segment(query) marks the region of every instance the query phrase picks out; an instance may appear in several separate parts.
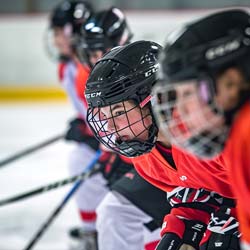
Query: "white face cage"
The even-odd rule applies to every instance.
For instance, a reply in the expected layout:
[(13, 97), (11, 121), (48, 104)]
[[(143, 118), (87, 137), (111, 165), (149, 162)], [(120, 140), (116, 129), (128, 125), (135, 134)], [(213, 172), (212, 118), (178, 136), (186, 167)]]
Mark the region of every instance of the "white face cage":
[(154, 88), (153, 93), (156, 97), (156, 102), (153, 108), (159, 127), (166, 137), (171, 143), (185, 150), (202, 158), (211, 158), (219, 154), (223, 149), (228, 132), (228, 128), (225, 124), (225, 120), (222, 112), (219, 111), (217, 106), (213, 100), (215, 92), (211, 87), (213, 85), (209, 79), (198, 80), (194, 79), (185, 82), (171, 83), (158, 82)]
[[(44, 40), (45, 50), (48, 55), (52, 61), (57, 62), (61, 59), (59, 58), (64, 55), (60, 52), (60, 51), (55, 44), (55, 30), (52, 28), (47, 28), (44, 35)], [(72, 32), (72, 28), (71, 24), (66, 24), (62, 29), (62, 31), (65, 37), (64, 42), (70, 49), (76, 38), (76, 36), (74, 36)]]
[(60, 52), (59, 54), (59, 50), (55, 47), (54, 42), (54, 31), (52, 29), (48, 28), (45, 32), (44, 37), (44, 42), (45, 50), (48, 55), (52, 61), (57, 62), (59, 58)]

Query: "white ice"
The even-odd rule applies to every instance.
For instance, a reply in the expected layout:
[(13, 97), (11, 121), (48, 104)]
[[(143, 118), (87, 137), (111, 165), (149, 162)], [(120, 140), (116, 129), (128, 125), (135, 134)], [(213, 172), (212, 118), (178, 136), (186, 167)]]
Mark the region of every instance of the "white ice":
[[(55, 103), (32, 103), (0, 104), (0, 161), (13, 154), (28, 147), (36, 144), (65, 131), (67, 122), (74, 115), (68, 103)], [(0, 168), (0, 200), (43, 185), (68, 177), (68, 166), (67, 168), (68, 155), (73, 146), (72, 143), (66, 143), (63, 139), (36, 152), (17, 160), (12, 163)], [(24, 249), (37, 231), (67, 194), (72, 185), (52, 191), (5, 206), (0, 206), (0, 250), (16, 250)], [(68, 236), (68, 232), (69, 228), (79, 225), (80, 223), (75, 204), (72, 198), (34, 247), (35, 250), (68, 250), (71, 243)]]

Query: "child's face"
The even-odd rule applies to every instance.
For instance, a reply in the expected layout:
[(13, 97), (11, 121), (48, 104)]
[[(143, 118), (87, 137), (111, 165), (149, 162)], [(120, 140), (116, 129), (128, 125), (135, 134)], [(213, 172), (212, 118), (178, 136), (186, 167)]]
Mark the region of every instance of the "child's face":
[[(244, 79), (240, 71), (235, 68), (229, 68), (217, 77), (214, 90), (211, 80), (204, 78), (200, 80), (195, 79), (177, 83), (167, 84), (163, 83), (154, 90), (160, 99), (155, 107), (155, 113), (158, 118), (161, 127), (166, 136), (171, 139), (171, 142), (192, 152), (201, 152), (202, 147), (208, 151), (211, 157), (217, 152), (222, 149), (228, 134), (230, 127), (225, 121), (229, 120), (224, 112), (231, 111), (236, 108), (240, 101), (242, 91), (246, 90), (250, 86)], [(204, 149), (200, 156), (206, 151)], [(192, 148), (195, 143), (196, 146)]]
[(58, 50), (60, 54), (66, 56), (70, 56), (72, 52), (70, 44), (71, 35), (69, 31), (68, 32), (66, 27), (62, 28), (57, 27), (53, 29), (54, 39), (54, 45)]
[(202, 90), (202, 87), (198, 87), (196, 84), (190, 83), (180, 85), (176, 87), (176, 96), (177, 98), (175, 111), (181, 119), (183, 124), (189, 132), (191, 134), (195, 133), (196, 134), (213, 129), (214, 126), (220, 126), (223, 124), (224, 120), (222, 116), (215, 113), (207, 102), (206, 96), (209, 94)]
[(144, 108), (142, 109), (132, 101), (124, 101), (126, 102), (121, 102), (113, 105), (100, 108), (99, 112), (99, 116), (100, 121), (104, 124), (103, 126), (105, 133), (112, 136), (115, 142), (129, 141), (134, 139), (144, 141), (148, 139), (148, 130), (152, 123), (152, 118), (148, 108)]
[(230, 110), (236, 107), (240, 100), (241, 91), (247, 88), (248, 88), (249, 84), (246, 83), (241, 73), (241, 72), (236, 69), (232, 68), (230, 68), (217, 78), (216, 85), (217, 89), (215, 97), (215, 101), (218, 107), (223, 110), (226, 111)]
[(92, 50), (94, 51), (89, 51), (88, 53), (89, 57), (89, 61), (92, 66), (94, 66), (98, 60), (102, 58), (103, 54), (103, 51), (101, 50)]

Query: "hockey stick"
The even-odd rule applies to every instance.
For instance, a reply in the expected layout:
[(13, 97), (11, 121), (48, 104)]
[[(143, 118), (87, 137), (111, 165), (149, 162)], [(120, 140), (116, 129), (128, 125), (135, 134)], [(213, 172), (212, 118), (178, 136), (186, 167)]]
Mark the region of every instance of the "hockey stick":
[[(81, 173), (81, 174), (60, 180), (53, 183), (42, 186), (29, 191), (24, 192), (20, 194), (13, 196), (12, 197), (0, 200), (0, 206), (2, 206), (28, 198), (30, 198), (33, 196), (44, 193), (51, 190), (62, 187), (66, 185), (82, 179), (85, 178), (85, 173)], [(96, 172), (100, 171), (99, 167), (95, 172)]]
[(15, 154), (11, 156), (7, 157), (7, 159), (1, 160), (0, 163), (0, 167), (2, 167), (20, 158), (36, 151), (59, 140), (63, 138), (64, 138), (64, 134), (60, 134), (60, 135), (55, 136), (45, 141), (34, 146), (32, 146)]
[(95, 169), (93, 169), (96, 163), (100, 157), (101, 156), (101, 152), (99, 149), (96, 153), (95, 157), (92, 161), (87, 167), (85, 171), (85, 175), (83, 179), (77, 181), (74, 185), (70, 191), (65, 197), (62, 201), (56, 208), (53, 212), (40, 228), (28, 244), (24, 249), (25, 250), (31, 250), (34, 245), (40, 238), (48, 227), (53, 221), (69, 200), (79, 188), (82, 182), (90, 176)]

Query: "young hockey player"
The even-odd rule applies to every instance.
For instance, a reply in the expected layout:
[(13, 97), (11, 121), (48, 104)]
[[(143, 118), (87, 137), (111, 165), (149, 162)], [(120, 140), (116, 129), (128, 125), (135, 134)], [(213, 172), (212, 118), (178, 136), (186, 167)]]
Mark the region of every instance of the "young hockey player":
[[(100, 210), (102, 211), (99, 217), (100, 232), (105, 232), (105, 235), (100, 236), (100, 245), (99, 249), (107, 249), (118, 248), (127, 249), (127, 247), (132, 245), (136, 249), (143, 249), (145, 244), (147, 249), (152, 249), (155, 244), (155, 240), (159, 240), (159, 230), (153, 230), (159, 227), (165, 213), (169, 212), (169, 207), (166, 201), (164, 192), (152, 186), (142, 179), (135, 173), (129, 173), (129, 177), (125, 177), (116, 183), (125, 172), (132, 168), (130, 165), (123, 162), (115, 157), (112, 157), (112, 162), (107, 164), (105, 167), (104, 175), (110, 185), (115, 182), (113, 189), (119, 190), (119, 193), (125, 193), (124, 197), (129, 197), (133, 202), (133, 197), (141, 196), (142, 191), (138, 190), (138, 184), (140, 181), (140, 186), (145, 192), (150, 193), (152, 198), (140, 205), (145, 207), (147, 214), (140, 210), (129, 201), (126, 201), (126, 206), (122, 203), (126, 200), (123, 196), (123, 202), (109, 194), (114, 202), (116, 200), (116, 210), (110, 208), (111, 204), (108, 202), (103, 203)], [(102, 55), (106, 50), (110, 50), (113, 46), (121, 45), (128, 42), (131, 37), (131, 33), (127, 25), (126, 20), (122, 12), (116, 8), (110, 8), (110, 9), (98, 12), (88, 21), (103, 29), (102, 30), (105, 41), (104, 45), (99, 33), (95, 34), (95, 29), (87, 31), (84, 37), (87, 41), (80, 44), (86, 47), (79, 53), (88, 52), (90, 56), (91, 65), (95, 63)], [(83, 117), (85, 112), (83, 92), (85, 82), (88, 70), (82, 67), (74, 62), (73, 66), (78, 66), (76, 74), (72, 74), (71, 82), (68, 82), (67, 89), (73, 102)], [(124, 224), (122, 232), (125, 237), (121, 239), (118, 234), (116, 237), (112, 234), (111, 227), (107, 224), (100, 223), (106, 215), (111, 214), (110, 218), (105, 218), (105, 222), (111, 222), (111, 220), (118, 220), (121, 213), (114, 215), (114, 211), (120, 211), (121, 206), (126, 207), (126, 211), (133, 211), (129, 215), (127, 212), (126, 223), (126, 228), (137, 237), (128, 237)], [(67, 138), (70, 139), (74, 138), (75, 140), (80, 142), (86, 138), (82, 136), (81, 130), (85, 129), (82, 123), (83, 121), (78, 118), (71, 125)], [(79, 195), (80, 202), (86, 202), (86, 190), (90, 196), (88, 203), (95, 201), (95, 195), (84, 188)], [(85, 230), (78, 231), (74, 230), (74, 235), (85, 236), (84, 239), (91, 234)], [(153, 217), (156, 219), (158, 224), (153, 227), (154, 223), (148, 223)], [(127, 187), (131, 186), (135, 184), (136, 190), (132, 189), (125, 190)], [(130, 226), (140, 228), (136, 235), (135, 230)], [(83, 154), (79, 154), (79, 161), (84, 159)], [(82, 163), (77, 165), (82, 172)], [(155, 201), (155, 208), (149, 202)], [(134, 216), (131, 221), (127, 215)], [(101, 39), (97, 39), (91, 40), (94, 36)], [(82, 244), (82, 248), (90, 247)], [(88, 42), (89, 41), (90, 46), (85, 46)], [(85, 65), (89, 61), (83, 61)], [(120, 242), (122, 242), (123, 246), (119, 246)], [(93, 48), (97, 49), (97, 54)], [(96, 195), (101, 198), (100, 194)], [(135, 214), (137, 219), (135, 222)], [(89, 137), (87, 142), (90, 142)], [(144, 240), (143, 236), (147, 237)]]
[[(250, 160), (250, 57), (250, 17), (247, 11), (234, 9), (216, 13), (183, 27), (175, 36), (175, 40), (167, 40), (161, 62), (163, 81), (156, 90), (156, 95), (161, 97), (161, 101), (154, 107), (161, 125), (173, 143), (203, 158), (210, 158), (222, 151), (226, 161), (225, 167), (231, 184), (233, 193), (237, 200), (237, 211), (242, 233), (242, 249), (250, 249), (250, 214), (247, 200), (250, 198), (249, 185), (250, 174), (249, 170)], [(176, 115), (172, 113), (176, 110)]]
[[(85, 93), (89, 106), (87, 119), (90, 126), (98, 139), (109, 148), (131, 158), (134, 165), (139, 173), (147, 180), (156, 186), (168, 192), (169, 197), (173, 198), (172, 203), (177, 206), (171, 210), (171, 214), (165, 217), (165, 226), (162, 232), (164, 236), (157, 249), (197, 249), (206, 225), (210, 218), (210, 213), (224, 202), (218, 203), (221, 198), (216, 199), (213, 190), (227, 197), (233, 197), (223, 165), (223, 159), (219, 158), (212, 161), (202, 161), (174, 147), (162, 136), (162, 131), (157, 128), (152, 112), (151, 95), (152, 86), (156, 83), (156, 73), (158, 69), (157, 58), (160, 46), (156, 43), (144, 41), (139, 41), (129, 45), (113, 49), (97, 62), (91, 73), (87, 83)], [(229, 223), (223, 227), (232, 226), (237, 234), (237, 226)], [(204, 188), (211, 191), (207, 191), (199, 188)]]
[[(75, 142), (75, 147), (70, 156), (69, 162), (70, 174), (75, 175), (82, 173), (87, 165), (91, 162), (95, 155), (95, 151), (99, 148), (99, 144), (88, 127), (85, 121), (86, 111), (86, 107), (81, 97), (78, 92), (78, 88), (76, 78), (80, 69), (86, 80), (89, 72), (88, 68), (81, 66), (77, 59), (75, 52), (75, 41), (77, 38), (81, 27), (91, 16), (93, 11), (92, 7), (89, 3), (80, 0), (70, 1), (66, 0), (58, 4), (51, 13), (50, 20), (50, 30), (53, 36), (54, 47), (58, 50), (59, 70), (59, 77), (63, 87), (67, 93), (77, 113), (77, 118), (70, 122), (70, 127), (65, 137), (68, 140)], [(80, 240), (81, 247), (91, 249), (95, 249), (96, 233), (95, 225), (96, 219), (96, 214), (95, 209), (107, 191), (106, 182), (101, 173), (95, 175), (84, 182), (76, 194), (76, 200), (80, 215), (81, 221), (81, 228), (73, 228), (70, 232), (71, 236)]]
[[(111, 190), (98, 207), (97, 212), (98, 250), (132, 249), (131, 250), (145, 249), (147, 250), (154, 249), (160, 238), (160, 226), (165, 214), (169, 212), (170, 206), (166, 199), (166, 193), (153, 186), (140, 177), (135, 170), (130, 170), (124, 167), (124, 159), (127, 163), (128, 159), (123, 158), (121, 159), (116, 159), (112, 166), (112, 175), (106, 176)], [(77, 47), (79, 57), (85, 62), (87, 61), (91, 67), (107, 52), (111, 50), (114, 46), (121, 45), (130, 41), (132, 34), (129, 28), (125, 22), (124, 14), (117, 8), (112, 8), (95, 13), (89, 21), (83, 26), (81, 39)], [(79, 76), (79, 86), (83, 82), (81, 76)], [(117, 226), (117, 222), (123, 226)]]

